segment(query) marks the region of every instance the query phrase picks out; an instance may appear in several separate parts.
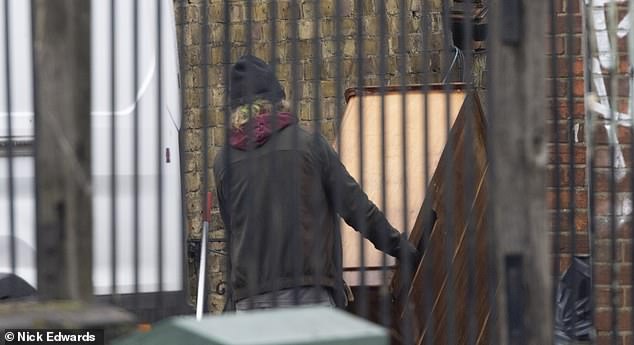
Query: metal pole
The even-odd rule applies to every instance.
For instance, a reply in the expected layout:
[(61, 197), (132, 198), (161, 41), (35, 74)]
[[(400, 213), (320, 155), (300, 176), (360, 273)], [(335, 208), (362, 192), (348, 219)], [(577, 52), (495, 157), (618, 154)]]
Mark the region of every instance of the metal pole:
[(207, 270), (206, 271), (207, 247), (210, 217), (212, 202), (212, 196), (211, 192), (207, 192), (207, 197), (204, 210), (203, 225), (201, 240), (201, 246), (198, 284), (196, 314), (196, 319), (201, 321), (205, 302), (206, 299), (204, 295), (205, 291), (205, 285)]

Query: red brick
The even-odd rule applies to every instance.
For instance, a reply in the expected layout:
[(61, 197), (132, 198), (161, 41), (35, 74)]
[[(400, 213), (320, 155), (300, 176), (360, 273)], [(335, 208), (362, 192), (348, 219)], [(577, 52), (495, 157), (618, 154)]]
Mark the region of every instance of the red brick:
[[(567, 119), (572, 115), (568, 108), (568, 102), (565, 98), (563, 99), (560, 98), (555, 100), (550, 99), (549, 109), (552, 116), (548, 116), (552, 119), (555, 116), (554, 111), (554, 105), (557, 104), (558, 115), (557, 113), (559, 119)], [(573, 118), (578, 119), (585, 119), (585, 106), (583, 100), (573, 100), (572, 110), (572, 114)]]
[(628, 14), (629, 10), (627, 4), (627, 2), (623, 1), (619, 1), (616, 3), (617, 7), (617, 13), (618, 22), (620, 22), (623, 18), (624, 16)]
[[(547, 187), (561, 187), (570, 186), (571, 182), (569, 173), (570, 169), (566, 166), (560, 166), (558, 170), (552, 165), (547, 166)], [(585, 186), (586, 182), (586, 171), (585, 167), (574, 167), (574, 186)], [(557, 179), (556, 172), (559, 171), (559, 175)]]
[(627, 60), (625, 53), (629, 50), (628, 49), (627, 45), (628, 39), (626, 38), (624, 39), (617, 39), (617, 50), (620, 54), (618, 56), (618, 60)]
[[(559, 121), (557, 125), (557, 133), (558, 137), (555, 137), (553, 122), (551, 121), (547, 121), (547, 125), (546, 127), (548, 131), (547, 133), (549, 140), (547, 141), (553, 143), (557, 142), (562, 143), (568, 143), (569, 139), (576, 140), (575, 143), (583, 143), (585, 138), (584, 131), (584, 124), (580, 122), (574, 122), (572, 125), (572, 129), (569, 121)], [(579, 128), (576, 132), (576, 139), (575, 137), (575, 128)]]
[[(612, 311), (609, 309), (602, 309), (595, 312), (595, 325), (598, 331), (608, 331), (612, 330)], [(631, 326), (631, 320), (632, 316), (630, 310), (625, 309), (617, 310), (617, 330), (620, 331), (629, 330)]]
[[(601, 145), (601, 144), (605, 145), (609, 144), (608, 131), (604, 125), (596, 125), (593, 130), (593, 143)], [(616, 131), (617, 137), (620, 144), (627, 144), (631, 143), (632, 133), (633, 135), (632, 128), (628, 127), (621, 126), (617, 126)]]
[[(595, 287), (595, 291), (596, 305), (597, 308), (607, 307), (611, 307), (611, 287), (607, 286), (602, 286), (600, 287)], [(616, 291), (616, 307), (624, 307), (628, 306), (626, 303), (626, 298), (625, 296), (626, 292), (626, 288), (622, 287), (618, 287), (615, 291)]]
[[(617, 89), (616, 96), (619, 97), (629, 97), (630, 93), (629, 83), (630, 83), (629, 77), (624, 75), (619, 75), (615, 78), (617, 78)], [(610, 88), (607, 84), (606, 86), (609, 95), (613, 95), (613, 93), (609, 91), (611, 89)]]
[(572, 34), (582, 34), (582, 19), (581, 15), (577, 12), (578, 13), (564, 14), (558, 14), (556, 18), (556, 24), (555, 29), (557, 34), (569, 34), (570, 32), (568, 29), (568, 16), (572, 21)]
[[(550, 233), (551, 238), (551, 242), (553, 246), (554, 252), (556, 254), (562, 255), (563, 254), (571, 254), (571, 237), (569, 232), (559, 233), (559, 243), (558, 248), (555, 248), (555, 244), (557, 233)], [(587, 233), (578, 233), (575, 237), (575, 255), (588, 254), (590, 253), (590, 247)]]
[[(595, 270), (595, 285), (611, 285), (611, 277), (612, 263), (600, 263), (594, 262)], [(632, 264), (620, 264), (616, 263), (616, 281), (618, 285), (629, 285), (631, 282), (631, 270)]]
[(568, 78), (562, 78), (558, 80), (557, 84), (556, 97), (568, 97), (568, 91), (571, 86), (572, 88), (572, 97), (583, 97), (585, 92), (584, 91), (585, 85), (583, 79), (577, 78), (572, 79)]
[[(602, 331), (598, 333), (596, 341), (596, 345), (614, 345), (612, 342), (612, 337), (610, 333), (611, 332), (606, 332)], [(619, 336), (617, 339), (616, 345), (632, 345), (631, 341), (632, 337), (631, 335), (627, 335), (619, 334)]]
[(618, 73), (621, 74), (625, 74), (629, 73), (631, 66), (630, 68), (630, 64), (629, 59), (621, 59), (619, 60), (618, 69)]
[(563, 274), (569, 267), (570, 265), (570, 255), (565, 253), (560, 255), (559, 256), (559, 275)]
[[(613, 158), (610, 154), (610, 148), (606, 146), (595, 147), (594, 153), (595, 157), (594, 167), (611, 167), (613, 163)], [(630, 148), (621, 146), (621, 149), (625, 160), (626, 166), (630, 166), (631, 158), (630, 152)], [(615, 147), (615, 152), (617, 152), (616, 149)]]
[[(594, 180), (594, 184), (593, 188), (595, 192), (610, 192), (611, 190), (612, 172), (610, 168), (593, 168), (592, 173)], [(621, 171), (625, 173), (625, 177), (619, 180), (615, 178), (615, 188), (617, 192), (629, 192), (629, 190), (631, 179), (631, 172), (629, 169), (626, 171)]]
[(580, 13), (580, 10), (579, 1), (571, 0), (555, 0), (555, 11), (558, 13), (566, 13), (570, 11), (570, 13)]
[(619, 243), (620, 247), (620, 251), (622, 254), (622, 261), (632, 263), (633, 257), (634, 248), (632, 239), (628, 239), (630, 240), (624, 240)]
[(582, 53), (582, 37), (579, 35), (574, 35), (571, 40), (566, 37), (566, 54), (569, 55), (574, 55), (572, 56), (581, 55)]
[[(559, 224), (557, 228), (557, 224), (556, 217), (557, 219), (557, 214), (556, 210), (550, 210), (550, 221), (549, 225), (550, 227), (550, 231), (559, 231), (564, 232), (569, 231), (570, 227), (570, 222), (569, 218), (570, 210), (560, 210), (559, 215)], [(576, 233), (582, 233), (588, 231), (588, 216), (586, 211), (577, 209), (574, 214), (574, 225)]]
[[(553, 42), (555, 43), (555, 47), (554, 49), (555, 55), (560, 55), (564, 54), (565, 50), (565, 42), (563, 37), (555, 37), (551, 35), (551, 36), (547, 37), (545, 44), (546, 50), (546, 54), (550, 56), (552, 53), (552, 46)], [(547, 69), (550, 70), (551, 66), (549, 65)], [(550, 57), (549, 60), (550, 62)]]
[[(612, 262), (612, 247), (613, 241), (609, 239), (600, 239), (594, 241), (594, 246), (595, 262), (610, 263)], [(615, 239), (614, 243), (616, 250), (615, 256), (617, 263), (626, 263), (625, 258), (629, 255), (625, 252), (631, 250), (631, 248), (627, 248), (632, 244), (628, 241)], [(630, 260), (626, 262), (631, 262), (631, 255)]]
[(624, 113), (629, 113), (629, 109), (630, 101), (629, 97), (625, 98), (623, 98), (617, 99), (617, 108), (619, 112)]
[(625, 210), (627, 207), (631, 207), (631, 193), (616, 193), (613, 198), (611, 193), (595, 193), (593, 199), (596, 215), (611, 215), (614, 211), (614, 215), (621, 216), (625, 215)]
[[(569, 148), (568, 144), (559, 144), (559, 164), (568, 164), (573, 158), (575, 164), (586, 164), (586, 153), (585, 146), (580, 145), (576, 145), (573, 152), (574, 158), (573, 156), (571, 160), (571, 152)], [(557, 160), (555, 156), (555, 144), (548, 144), (549, 156), (549, 164), (556, 164)]]
[[(561, 56), (556, 58), (555, 66), (553, 66), (553, 62), (550, 56), (547, 61), (546, 74), (547, 78), (551, 78), (556, 75), (559, 78), (564, 78), (570, 76), (568, 66), (572, 64), (572, 75), (576, 77), (583, 77), (585, 67), (583, 57), (575, 57), (569, 60), (568, 56)], [(555, 71), (553, 71), (553, 67), (557, 67)]]
[[(546, 190), (547, 202), (547, 208), (551, 209), (555, 209), (556, 203), (557, 195), (559, 195), (560, 209), (568, 209), (571, 207), (570, 200), (570, 194), (569, 189), (562, 189), (558, 190)], [(587, 208), (588, 200), (587, 195), (587, 191), (583, 190), (576, 190), (574, 194), (575, 194), (575, 208)]]
[[(596, 236), (594, 236), (598, 239), (610, 239), (612, 238), (610, 217), (602, 216), (596, 216), (595, 219), (595, 226)], [(614, 237), (618, 239), (625, 239), (632, 238), (632, 224), (630, 220), (623, 217), (616, 217), (616, 224), (615, 233)]]

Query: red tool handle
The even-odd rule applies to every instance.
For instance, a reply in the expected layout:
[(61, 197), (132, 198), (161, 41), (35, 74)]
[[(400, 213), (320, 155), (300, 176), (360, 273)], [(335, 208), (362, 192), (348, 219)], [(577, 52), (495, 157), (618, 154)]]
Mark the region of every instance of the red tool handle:
[(203, 221), (208, 222), (210, 222), (211, 217), (212, 199), (212, 193), (208, 191), (207, 195), (205, 207), (203, 217)]

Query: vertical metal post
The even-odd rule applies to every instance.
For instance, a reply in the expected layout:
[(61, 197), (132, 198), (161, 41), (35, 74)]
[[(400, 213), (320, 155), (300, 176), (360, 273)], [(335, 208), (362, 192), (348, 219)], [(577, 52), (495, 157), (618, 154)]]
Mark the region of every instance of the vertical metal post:
[[(427, 188), (431, 179), (430, 146), (429, 134), (430, 130), (429, 84), (431, 80), (430, 76), (431, 72), (429, 67), (425, 67), (422, 72), (422, 87), (424, 107), (422, 116), (424, 116), (423, 126), (424, 140), (423, 145), (424, 179), (425, 193), (429, 193)], [(432, 294), (434, 283), (434, 277), (431, 269), (433, 264), (428, 260), (423, 260), (420, 273), (423, 278), (423, 286), (425, 290), (423, 305), (424, 320), (428, 330), (426, 345), (434, 344), (435, 330), (433, 303), (435, 298)], [(421, 66), (427, 66), (431, 56), (430, 52), (431, 46), (431, 16), (430, 9), (431, 5), (429, 0), (422, 0), (421, 8), (422, 52), (421, 56), (422, 60)], [(424, 246), (427, 246), (430, 241), (430, 235), (431, 231), (423, 231), (422, 240)]]
[[(492, 192), (492, 235), (495, 239), (496, 269), (500, 286), (497, 296), (497, 308), (499, 339), (501, 344), (515, 344), (512, 339), (519, 339), (526, 344), (550, 344), (552, 339), (551, 281), (548, 266), (549, 240), (545, 217), (544, 179), (547, 154), (545, 149), (544, 84), (545, 57), (543, 51), (547, 3), (538, 1), (518, 0), (519, 11), (506, 1), (492, 0), (491, 5), (491, 19), (489, 33), (490, 55), (495, 63), (487, 62), (491, 80), (496, 92), (490, 92), (491, 104), (489, 124), (490, 156), (495, 157), (490, 163), (493, 171), (495, 188)], [(523, 320), (509, 321), (510, 315), (518, 315), (508, 310), (518, 306), (509, 300), (518, 293), (508, 293), (508, 288), (520, 288), (524, 303)], [(511, 325), (524, 324), (523, 334), (511, 338)], [(517, 274), (520, 280), (510, 286), (506, 284), (510, 273)]]
[[(456, 344), (457, 337), (456, 316), (456, 291), (455, 287), (456, 275), (453, 264), (454, 260), (456, 232), (454, 228), (457, 222), (450, 216), (445, 219), (442, 227), (445, 238), (443, 259), (446, 271), (446, 283), (444, 296), (446, 307), (446, 334), (447, 344), (451, 345)], [(448, 157), (452, 157), (456, 152), (455, 144), (451, 137), (451, 103), (450, 99), (451, 87), (448, 83), (452, 80), (452, 71), (454, 64), (457, 60), (459, 54), (457, 49), (451, 42), (452, 37), (449, 23), (450, 19), (449, 10), (449, 1), (443, 1), (442, 8), (442, 29), (444, 33), (443, 48), (446, 53), (453, 55), (452, 60), (446, 69), (443, 82), (443, 86), (445, 109), (444, 119), (446, 131), (446, 140), (444, 150)], [(447, 210), (452, 210), (458, 197), (456, 189), (457, 181), (454, 181), (454, 162), (449, 158), (446, 163), (447, 165), (443, 172), (444, 183), (442, 187), (443, 199), (443, 207)], [(447, 214), (452, 214), (452, 211), (448, 211)]]
[[(277, 55), (276, 46), (278, 42), (277, 39), (277, 13), (278, 7), (276, 1), (270, 1), (268, 5), (270, 28), (269, 34), (271, 39), (270, 44), (269, 60), (270, 62), (271, 68), (277, 77)], [(277, 153), (271, 156), (273, 175), (277, 176), (279, 172), (279, 161)], [(278, 111), (277, 107), (273, 107), (271, 115), (271, 128), (277, 128), (279, 119), (278, 116)], [(279, 282), (281, 274), (278, 270), (273, 275), (275, 279), (273, 291), (280, 291)], [(271, 252), (276, 253), (280, 253), (280, 245), (278, 241), (274, 241), (271, 245)], [(272, 307), (277, 308), (279, 300), (278, 294), (275, 294), (272, 300)], [(280, 254), (275, 269), (281, 267), (283, 258)]]
[[(230, 104), (229, 91), (228, 93), (230, 77), (231, 48), (229, 44), (231, 32), (231, 18), (230, 5), (228, 1), (223, 1), (223, 16), (224, 20), (223, 27), (223, 66), (223, 83), (225, 87), (223, 112), (225, 125), (224, 146), (229, 147), (229, 136), (231, 125), (231, 116), (229, 104)], [(228, 252), (225, 268), (227, 285), (226, 297), (227, 301), (226, 309), (233, 309), (233, 293), (234, 289), (233, 285), (232, 260), (231, 252), (232, 244), (231, 237), (232, 239), (231, 225), (230, 220), (225, 226), (226, 247)], [(228, 149), (223, 151), (223, 162), (225, 166), (229, 166), (231, 161), (231, 150)], [(225, 180), (225, 185), (230, 186), (232, 179), (232, 170), (228, 168)], [(232, 196), (230, 192), (225, 195), (226, 203), (230, 205), (232, 201)]]
[[(337, 154), (339, 155), (342, 139), (340, 130), (343, 119), (343, 73), (342, 69), (343, 49), (342, 20), (343, 22), (342, 9), (342, 0), (335, 0), (335, 21), (334, 25), (335, 31), (335, 89), (335, 116), (336, 140)], [(334, 295), (340, 300), (336, 300), (338, 305), (343, 305), (347, 296), (344, 296), (343, 267), (343, 256), (342, 249), (339, 249), (335, 254), (335, 262), (337, 266), (337, 276), (342, 278), (337, 280), (335, 288), (339, 293)], [(341, 230), (340, 222), (335, 222), (335, 229), (336, 234), (335, 239), (335, 245), (337, 249), (342, 247)], [(334, 195), (341, 195), (342, 186), (338, 178), (334, 188)], [(336, 197), (334, 203), (335, 209), (340, 209), (340, 198)]]
[(116, 106), (117, 100), (116, 95), (117, 91), (116, 87), (117, 82), (116, 45), (117, 24), (116, 19), (116, 10), (117, 12), (116, 0), (110, 0), (110, 49), (111, 68), (110, 91), (111, 110), (110, 127), (110, 161), (111, 167), (110, 186), (110, 201), (111, 235), (110, 242), (111, 285), (111, 302), (116, 303), (117, 287), (117, 224), (118, 220), (117, 209), (117, 135)]
[[(574, 60), (572, 48), (574, 40), (573, 15), (572, 13), (574, 5), (572, 1), (568, 1), (566, 11), (566, 46), (569, 47), (566, 52), (567, 54), (566, 58), (567, 92), (567, 107), (569, 114), (567, 123), (568, 129), (568, 133), (574, 133), (574, 100), (573, 96), (574, 80), (574, 72), (573, 70)], [(575, 219), (576, 215), (575, 184), (575, 161), (574, 157), (575, 145), (575, 139), (573, 134), (568, 134), (568, 141), (569, 158), (568, 167), (568, 186), (569, 204), (568, 221), (570, 260), (570, 264), (572, 264), (576, 255), (576, 232)], [(577, 289), (572, 289), (571, 301), (577, 301)], [(572, 324), (576, 324), (576, 313), (572, 313)], [(577, 286), (577, 283), (573, 277), (573, 286)]]
[[(255, 243), (261, 243), (263, 237), (260, 232), (256, 232), (252, 230), (257, 226), (254, 222), (255, 216), (255, 204), (254, 190), (258, 187), (252, 182), (255, 178), (256, 171), (254, 150), (257, 146), (255, 139), (255, 126), (252, 120), (257, 114), (253, 112), (253, 104), (256, 91), (252, 88), (246, 88), (246, 97), (248, 108), (248, 122), (243, 127), (247, 137), (247, 151), (246, 166), (249, 176), (247, 180), (246, 194), (246, 211), (245, 225), (247, 233), (252, 233), (257, 235), (254, 239)], [(255, 305), (255, 301), (254, 297), (258, 294), (258, 265), (254, 263), (247, 266), (247, 289), (249, 309), (254, 309)], [(245, 11), (246, 13), (244, 25), (245, 35), (246, 55), (253, 55), (253, 39), (252, 35), (253, 21), (253, 0), (245, 0)], [(260, 258), (262, 251), (261, 246), (256, 246), (252, 254), (255, 259)], [(254, 73), (246, 73), (245, 78), (247, 84), (253, 84)], [(226, 168), (230, 170), (235, 167), (229, 166)]]
[[(409, 237), (408, 211), (408, 188), (407, 133), (407, 106), (406, 93), (407, 75), (406, 64), (408, 63), (406, 53), (407, 45), (406, 41), (407, 37), (406, 24), (406, 1), (400, 0), (398, 4), (400, 10), (398, 18), (398, 52), (397, 59), (398, 63), (399, 87), (399, 93), (401, 113), (393, 116), (400, 116), (401, 120), (401, 152), (402, 162), (401, 166), (402, 192), (402, 229), (404, 238)], [(406, 256), (405, 247), (403, 246), (399, 255), (400, 259), (400, 283), (405, 292), (403, 298), (403, 339), (405, 344), (414, 344), (417, 340), (417, 334), (414, 334), (412, 305), (409, 292), (411, 285), (411, 278), (416, 269), (417, 263), (410, 262)]]
[(553, 313), (556, 309), (556, 306), (557, 284), (560, 274), (560, 248), (561, 226), (560, 222), (561, 216), (561, 203), (560, 182), (561, 174), (560, 170), (561, 166), (560, 158), (559, 131), (559, 105), (556, 99), (557, 86), (558, 86), (558, 64), (557, 60), (555, 32), (552, 28), (556, 28), (556, 15), (555, 0), (549, 0), (550, 23), (551, 27), (550, 50), (551, 55), (550, 66), (552, 76), (551, 87), (551, 91), (552, 95), (555, 99), (553, 102), (552, 125), (554, 148), (554, 155), (555, 165), (553, 173), (554, 190), (555, 194), (554, 235), (554, 242), (552, 247), (554, 251), (553, 267), (552, 271), (553, 281), (552, 297), (553, 305)]
[(162, 29), (163, 25), (162, 20), (162, 0), (157, 0), (156, 16), (156, 24), (157, 34), (156, 39), (157, 79), (157, 104), (158, 108), (157, 115), (157, 141), (158, 145), (157, 170), (158, 177), (157, 184), (157, 215), (158, 219), (157, 234), (158, 239), (157, 246), (157, 253), (158, 273), (157, 277), (158, 281), (158, 301), (157, 308), (161, 316), (164, 312), (163, 307), (164, 303), (163, 288), (163, 251), (164, 247), (163, 206), (163, 162), (164, 158), (163, 137), (163, 117), (164, 113), (163, 100), (163, 55)]
[[(314, 62), (312, 69), (313, 105), (312, 103), (313, 115), (311, 119), (313, 122), (313, 140), (316, 145), (319, 143), (321, 135), (322, 114), (321, 103), (321, 90), (320, 85), (321, 75), (322, 53), (321, 49), (320, 28), (321, 14), (319, 1), (314, 1), (313, 6), (314, 14), (312, 32), (311, 46)], [(314, 266), (314, 273), (316, 283), (322, 280), (326, 273), (322, 267), (325, 267), (323, 259), (323, 254), (320, 249), (324, 247), (323, 237), (316, 236), (311, 259)], [(314, 196), (310, 200), (311, 205), (318, 205)], [(319, 290), (315, 289), (315, 297), (318, 298)], [(314, 185), (315, 190), (319, 190), (320, 185)], [(319, 229), (310, 229), (319, 233)]]
[[(139, 183), (139, 149), (140, 145), (139, 138), (139, 110), (140, 102), (134, 107), (132, 136), (133, 138), (133, 225), (133, 265), (134, 297), (133, 306), (134, 310), (139, 310), (139, 290), (140, 268), (140, 257), (139, 253), (140, 247), (140, 218), (139, 214), (140, 208), (139, 192), (140, 188)], [(139, 16), (139, 2), (134, 0), (133, 19), (133, 94), (133, 99), (136, 100), (139, 83)]]
[[(301, 96), (300, 87), (305, 87), (299, 83), (301, 73), (299, 62), (299, 34), (300, 2), (297, 0), (291, 0), (288, 8), (291, 13), (289, 23), (290, 27), (289, 31), (291, 43), (290, 63), (291, 65), (290, 88), (291, 92), (291, 107), (297, 116), (300, 117), (300, 100)], [(294, 238), (290, 240), (296, 253), (294, 257), (298, 258), (293, 268), (293, 301), (295, 305), (299, 304), (299, 287), (301, 280), (302, 269), (305, 264), (305, 259), (304, 248), (302, 244), (302, 238), (299, 232), (294, 232)], [(299, 191), (300, 177), (299, 162), (297, 158), (293, 159), (293, 171), (291, 175), (292, 192), (290, 196), (296, 206), (293, 210), (292, 215), (292, 224), (293, 228), (299, 228), (301, 223), (300, 214), (300, 189)], [(297, 126), (293, 130), (292, 147), (299, 148), (299, 131)]]
[[(4, 15), (5, 67), (5, 86), (6, 108), (7, 116), (6, 120), (7, 132), (7, 149), (8, 187), (7, 185), (9, 202), (8, 216), (9, 230), (9, 249), (10, 273), (16, 274), (16, 238), (15, 215), (15, 203), (14, 168), (13, 160), (14, 156), (13, 148), (12, 95), (11, 50), (11, 30), (9, 22), (10, 18), (10, 1), (4, 0)], [(15, 293), (15, 284), (12, 279), (9, 289), (10, 294)]]
[(91, 145), (90, 110), (90, 1), (72, 0), (49, 1), (45, 0), (33, 0), (35, 113), (36, 153), (36, 191), (38, 290), (42, 299), (74, 299), (89, 300), (92, 295), (92, 206), (90, 149)]
[[(477, 326), (476, 297), (476, 251), (477, 245), (475, 232), (477, 228), (478, 218), (477, 213), (472, 205), (475, 201), (477, 192), (476, 169), (469, 163), (475, 161), (476, 151), (468, 144), (464, 148), (463, 156), (459, 158), (463, 160), (464, 174), (463, 182), (464, 188), (462, 196), (464, 202), (463, 206), (465, 211), (467, 276), (466, 308), (467, 312), (465, 323), (466, 327), (466, 344), (476, 344), (478, 335)], [(465, 0), (463, 4), (463, 30), (462, 34), (463, 42), (453, 42), (464, 49), (465, 54), (461, 53), (463, 65), (461, 70), (463, 82), (467, 83), (466, 88), (467, 95), (471, 92), (475, 93), (473, 79), (473, 23), (474, 4), (472, 0)], [(476, 137), (476, 124), (473, 117), (467, 116), (464, 120), (464, 143), (472, 143)]]
[(202, 182), (203, 190), (200, 201), (203, 211), (203, 224), (200, 242), (201, 246), (199, 265), (196, 317), (199, 321), (202, 316), (203, 312), (207, 310), (207, 293), (208, 289), (206, 285), (207, 277), (208, 235), (210, 220), (210, 214), (211, 200), (208, 194), (209, 190), (209, 132), (210, 128), (209, 121), (210, 114), (209, 85), (209, 62), (210, 58), (209, 53), (209, 7), (208, 1), (204, 1), (201, 7), (202, 24), (200, 41), (201, 43), (201, 63), (202, 93), (201, 101), (202, 119), (202, 160), (203, 164), (202, 175)]
[[(358, 121), (359, 125), (358, 136), (359, 145), (358, 150), (359, 162), (358, 160), (359, 177), (358, 182), (362, 189), (364, 184), (364, 139), (363, 135), (364, 121), (364, 74), (365, 72), (363, 64), (364, 57), (364, 44), (363, 37), (364, 33), (363, 24), (363, 14), (366, 9), (364, 2), (360, 0), (356, 0), (354, 5), (357, 12), (355, 20), (356, 36), (355, 35), (356, 53), (356, 69), (358, 100)], [(358, 311), (358, 315), (364, 318), (368, 316), (368, 291), (366, 283), (365, 250), (364, 240), (362, 236), (359, 236), (359, 260), (360, 264), (359, 275)], [(362, 228), (366, 227), (366, 219), (362, 217), (357, 220)]]
[(611, 344), (616, 345), (619, 340), (617, 301), (618, 278), (617, 273), (618, 268), (616, 254), (617, 249), (616, 236), (617, 229), (616, 208), (616, 157), (618, 146), (617, 135), (617, 124), (615, 108), (617, 104), (618, 81), (617, 76), (618, 57), (617, 54), (617, 10), (615, 2), (610, 2), (606, 5), (608, 10), (607, 17), (607, 23), (608, 37), (610, 45), (610, 59), (608, 71), (608, 92), (610, 108), (609, 117), (609, 128), (608, 132), (609, 140), (609, 156), (610, 170), (609, 193), (610, 255), (610, 299), (611, 321), (610, 333), (611, 337)]
[[(586, 173), (589, 174), (588, 193), (588, 212), (589, 224), (588, 237), (590, 252), (592, 302), (591, 315), (591, 320), (595, 320), (596, 311), (597, 291), (594, 285), (596, 281), (596, 271), (595, 260), (597, 232), (596, 211), (596, 193), (595, 191), (597, 178), (596, 169), (596, 161), (594, 149), (595, 141), (595, 114), (586, 110), (585, 118), (586, 136), (586, 155)], [(596, 51), (594, 39), (587, 39), (594, 36), (594, 22), (592, 19), (593, 0), (586, 1), (584, 9), (585, 29), (585, 38), (583, 44), (584, 53), (587, 57), (584, 75), (586, 95), (593, 90), (593, 63), (592, 52)], [(553, 90), (556, 90), (556, 84), (553, 84)], [(559, 202), (555, 205), (559, 210)], [(558, 241), (554, 245), (558, 249)], [(559, 152), (554, 152), (557, 156)], [(555, 178), (558, 178), (558, 173)]]
[[(634, 108), (634, 68), (631, 66), (634, 66), (634, 26), (630, 26), (628, 37), (628, 52), (630, 63), (630, 81), (629, 85), (630, 89), (629, 100), (629, 107), (631, 113)], [(630, 306), (630, 330), (634, 333), (634, 259), (630, 256), (631, 263), (629, 296)], [(631, 200), (634, 200), (634, 166), (630, 163), (630, 195)], [(631, 225), (630, 232), (631, 244), (630, 242), (629, 249), (630, 253), (634, 253), (634, 225)], [(631, 138), (634, 138), (634, 118), (632, 116), (630, 126), (630, 134)], [(630, 161), (634, 163), (634, 150), (630, 147)], [(634, 0), (629, 0), (629, 10), (634, 9)]]
[[(387, 170), (386, 163), (386, 145), (387, 141), (386, 128), (386, 102), (385, 97), (387, 80), (386, 82), (387, 67), (386, 58), (388, 55), (387, 34), (388, 30), (386, 2), (382, 1), (377, 4), (377, 10), (379, 19), (379, 85), (381, 100), (380, 106), (381, 120), (381, 155), (381, 187), (380, 198), (382, 202), (380, 209), (386, 212), (388, 203), (387, 200), (387, 190), (386, 186), (387, 178), (386, 174)], [(385, 327), (389, 327), (397, 324), (398, 320), (390, 320), (390, 305), (387, 298), (381, 295), (381, 304), (379, 307), (381, 317), (380, 322)], [(382, 281), (381, 291), (387, 288), (387, 283), (388, 279), (387, 274), (388, 270), (387, 267), (388, 263), (386, 254), (382, 253), (381, 273)]]
[[(488, 139), (486, 142), (486, 156), (488, 164), (488, 168), (486, 172), (486, 182), (489, 189), (487, 193), (487, 203), (485, 213), (488, 230), (486, 241), (488, 250), (486, 260), (487, 263), (490, 268), (487, 273), (487, 300), (491, 304), (490, 311), (490, 317), (491, 330), (488, 335), (491, 343), (500, 343), (501, 332), (497, 331), (499, 323), (499, 315), (498, 311), (499, 307), (498, 298), (499, 282), (499, 265), (497, 243), (499, 242), (494, 231), (494, 218), (496, 214), (496, 193), (498, 189), (496, 185), (496, 171), (492, 168), (495, 164), (496, 158), (494, 154), (494, 147), (493, 140)], [(497, 88), (494, 82), (495, 71), (488, 69), (496, 63), (496, 58), (491, 52), (493, 48), (491, 42), (493, 40), (491, 32), (495, 25), (488, 24), (487, 45), (488, 53), (486, 59), (486, 64), (487, 72), (485, 76), (487, 88), (486, 100), (487, 108), (487, 115), (486, 132), (489, 139), (492, 136), (492, 125), (497, 119), (496, 112), (497, 108), (494, 102)], [(489, 3), (489, 18), (494, 18), (496, 12), (495, 3)]]
[[(183, 211), (187, 209), (186, 200), (185, 161), (185, 129), (181, 123), (178, 133), (180, 168), (181, 198), (181, 221), (182, 227), (182, 240), (181, 247), (184, 254), (187, 250), (188, 236), (187, 226), (188, 222), (187, 212)], [(179, 20), (181, 27), (178, 33), (179, 67), (179, 83), (180, 101), (179, 106), (183, 116), (185, 113), (185, 82), (186, 78), (185, 45), (184, 37), (186, 24), (189, 19), (186, 14), (187, 10), (185, 4), (185, 0), (179, 0), (180, 11)], [(183, 260), (182, 267), (183, 276), (182, 277), (183, 287), (188, 286), (188, 264), (187, 260)], [(135, 1), (135, 40), (138, 40), (138, 31), (136, 31), (136, 24), (138, 20), (137, 1)], [(135, 243), (138, 243), (138, 229), (135, 228)], [(135, 204), (138, 204), (138, 195), (135, 191)], [(135, 278), (138, 271), (135, 260)], [(135, 172), (135, 185), (138, 180), (138, 176)], [(135, 253), (138, 253), (138, 248), (135, 244)], [(134, 67), (136, 74), (139, 68)], [(138, 287), (136, 282), (134, 286)]]

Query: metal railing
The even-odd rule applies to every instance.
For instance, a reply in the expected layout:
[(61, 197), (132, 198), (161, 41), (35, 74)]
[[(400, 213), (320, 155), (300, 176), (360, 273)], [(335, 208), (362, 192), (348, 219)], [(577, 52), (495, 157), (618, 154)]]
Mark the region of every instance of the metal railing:
[[(77, 134), (60, 124), (39, 122), (47, 111), (40, 103), (35, 24), (31, 2), (5, 0), (1, 7), (0, 104), (0, 299), (36, 298), (45, 277), (56, 274), (54, 264), (42, 258), (41, 248), (66, 248), (69, 238), (51, 236), (41, 224), (42, 197), (53, 192), (39, 182), (46, 173), (40, 161), (43, 134), (55, 134), (52, 151), (73, 152), (75, 137), (90, 138), (89, 169), (81, 162), (67, 171), (90, 192), (92, 233), (91, 296), (133, 311), (141, 321), (151, 322), (173, 314), (194, 313), (193, 305), (204, 299), (204, 312), (215, 313), (309, 301), (333, 304), (390, 329), (394, 344), (458, 344), (530, 343), (538, 332), (558, 344), (574, 341), (620, 344), (633, 342), (632, 187), (631, 74), (628, 2), (552, 0), (543, 5), (525, 1), (352, 1), (92, 0), (91, 5), (91, 131)], [(246, 120), (238, 126), (231, 91), (239, 89), (234, 65), (247, 54), (265, 61), (285, 92), (284, 105), (242, 106)], [(393, 227), (421, 256), (409, 261), (405, 242), (395, 247)], [(259, 84), (258, 75), (246, 73), (246, 85)], [(70, 210), (57, 209), (61, 229)], [(263, 138), (254, 123), (269, 128)], [(248, 97), (259, 91), (246, 87)], [(518, 174), (514, 186), (509, 174)]]

